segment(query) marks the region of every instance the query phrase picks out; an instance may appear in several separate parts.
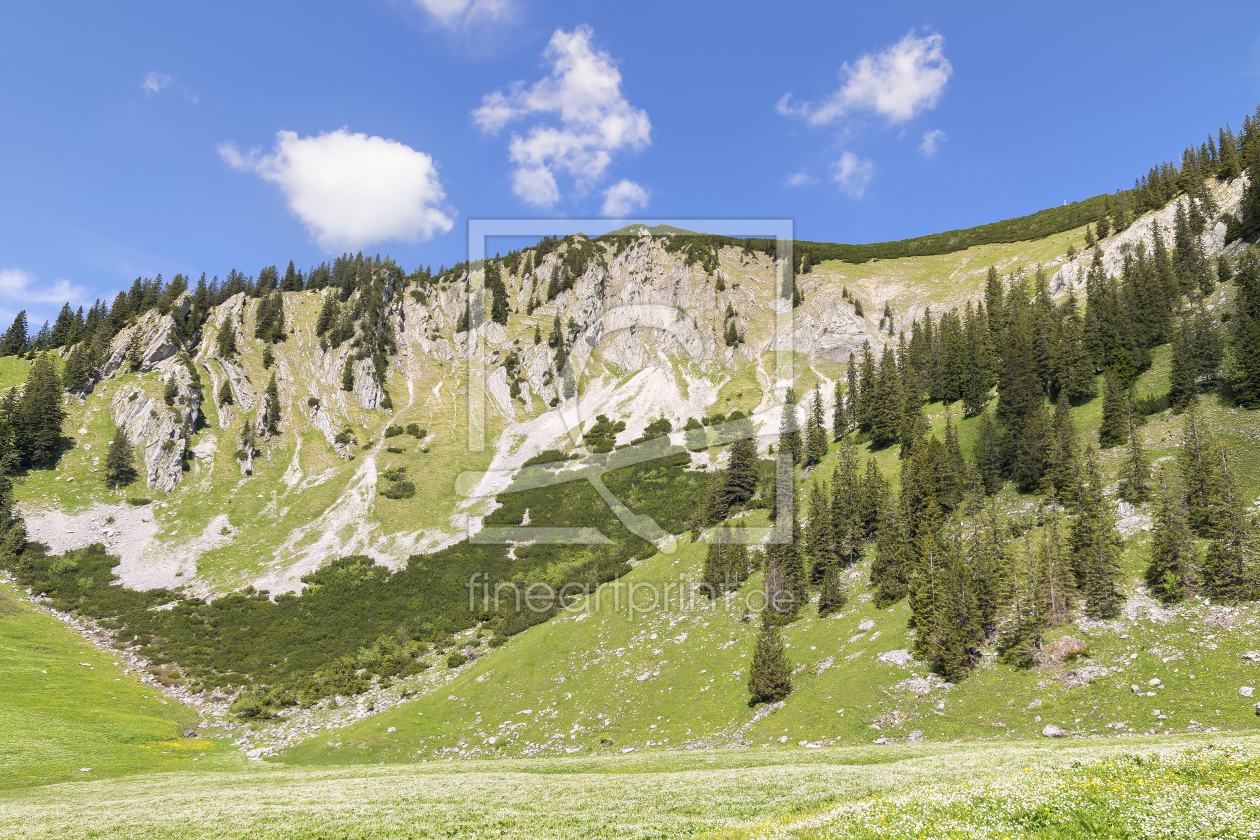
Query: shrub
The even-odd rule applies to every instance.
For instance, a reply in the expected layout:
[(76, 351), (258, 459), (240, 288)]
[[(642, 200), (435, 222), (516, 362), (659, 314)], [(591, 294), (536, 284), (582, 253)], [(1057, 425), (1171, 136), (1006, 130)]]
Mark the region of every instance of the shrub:
[(446, 661), (448, 668), (456, 668), (468, 662), (470, 657), (461, 652), (454, 652), (448, 656)]
[(136, 507), (144, 506), (150, 504), (152, 500), (146, 497), (131, 497), (127, 499), (127, 503)]
[(267, 707), (259, 697), (253, 692), (244, 692), (237, 697), (229, 707), (229, 711), (244, 720), (255, 719), (266, 719), (271, 716)]
[(388, 438), (400, 435), (404, 433), (404, 428), (396, 425), (390, 425), (385, 432), (385, 437)]
[(310, 397), (307, 402), (308, 406), (314, 408), (319, 408), (321, 403), (319, 398), (315, 397)]
[(427, 435), (427, 430), (419, 427), (417, 423), (409, 423), (406, 427), (406, 433), (418, 439), (422, 438)]
[(523, 466), (525, 467), (563, 462), (568, 460), (572, 457), (576, 457), (576, 453), (571, 456), (554, 449), (548, 449), (532, 457), (525, 462)]
[(335, 438), (336, 443), (344, 445), (350, 443), (355, 437), (353, 431), (347, 428), (337, 434)]
[(404, 449), (397, 447), (386, 447), (386, 451), (392, 454), (402, 454), (406, 451)]

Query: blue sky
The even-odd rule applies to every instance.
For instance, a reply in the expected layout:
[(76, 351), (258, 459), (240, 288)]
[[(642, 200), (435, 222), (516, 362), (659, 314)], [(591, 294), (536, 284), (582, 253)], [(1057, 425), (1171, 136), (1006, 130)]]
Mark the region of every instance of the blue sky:
[(1183, 3), (882, 3), (548, 3), (517, 0), (311, 0), (301, 3), (30, 3), (6, 9), (1, 55), (0, 320), (25, 307), (40, 322), (68, 298), (78, 305), (127, 287), (136, 276), (246, 272), (293, 259), (303, 269), (345, 249), (393, 255), (406, 269), (463, 259), (470, 217), (788, 217), (800, 239), (854, 242), (893, 239), (1006, 218), (1121, 187), (1228, 120), (1236, 126), (1260, 104), (1260, 6), (1219, 1), (1202, 13)]

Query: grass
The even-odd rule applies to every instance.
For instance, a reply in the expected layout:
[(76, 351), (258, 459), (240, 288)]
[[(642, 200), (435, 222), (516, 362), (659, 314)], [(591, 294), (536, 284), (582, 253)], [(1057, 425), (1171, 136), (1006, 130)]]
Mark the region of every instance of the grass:
[(93, 647), (68, 625), (32, 607), (6, 582), (0, 584), (0, 789), (182, 769), (199, 762), (219, 762), (222, 755), (232, 753), (223, 743), (200, 737), (184, 738), (180, 730), (196, 726), (197, 714), (134, 679), (120, 665), (117, 657)]
[[(0, 832), (9, 837), (106, 840), (144, 838), (356, 838), (620, 838), (806, 836), (822, 814), (829, 816), (828, 828), (847, 826), (843, 803), (856, 803), (872, 812), (883, 802), (894, 803), (909, 815), (926, 790), (941, 791), (930, 804), (960, 790), (972, 795), (990, 789), (1014, 791), (1029, 784), (1024, 769), (1037, 764), (1039, 776), (1060, 786), (1029, 793), (1030, 811), (1050, 794), (1091, 789), (1076, 782), (1129, 762), (1123, 756), (1152, 750), (1169, 756), (1143, 777), (1141, 770), (1121, 777), (1131, 789), (1171, 767), (1187, 769), (1212, 752), (1184, 753), (1206, 743), (1202, 737), (1110, 742), (1055, 742), (773, 751), (751, 749), (643, 754), (583, 759), (526, 759), (347, 768), (251, 767), (235, 771), (170, 772), (103, 782), (62, 784), (18, 792), (0, 792)], [(1220, 761), (1181, 784), (1208, 805), (1216, 782), (1233, 782), (1230, 804), (1255, 790), (1255, 739), (1234, 741), (1235, 765)], [(1135, 811), (1143, 801), (1132, 796), (1124, 804)], [(1092, 764), (1094, 769), (1072, 769), (1076, 763)], [(911, 801), (893, 798), (913, 790)]]

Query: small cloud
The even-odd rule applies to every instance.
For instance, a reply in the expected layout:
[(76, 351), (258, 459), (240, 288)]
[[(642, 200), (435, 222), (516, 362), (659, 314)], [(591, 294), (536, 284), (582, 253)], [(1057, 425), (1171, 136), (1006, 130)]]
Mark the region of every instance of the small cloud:
[(807, 169), (803, 169), (795, 173), (790, 174), (785, 180), (785, 185), (791, 187), (811, 186), (817, 183), (817, 179), (810, 175)]
[(854, 64), (844, 63), (841, 70), (842, 86), (817, 106), (807, 103), (793, 104), (790, 93), (783, 96), (775, 106), (780, 114), (801, 118), (813, 125), (831, 124), (854, 112), (869, 111), (885, 117), (892, 124), (905, 122), (927, 109), (934, 107), (952, 74), (952, 65), (944, 56), (942, 35), (935, 33), (919, 37), (912, 31), (897, 43), (878, 53), (864, 55)]
[(170, 85), (172, 77), (166, 74), (155, 71), (150, 71), (144, 78), (141, 85), (142, 89), (149, 95), (157, 94)]
[(860, 158), (852, 152), (845, 151), (832, 167), (832, 176), (842, 191), (853, 198), (861, 198), (874, 173), (874, 165), (872, 161)]
[(918, 149), (921, 154), (928, 158), (934, 158), (938, 150), (938, 144), (947, 139), (945, 132), (943, 130), (935, 129), (926, 132), (923, 136)]
[[(543, 54), (552, 64), (551, 73), (528, 87), (520, 80), (506, 90), (485, 94), (482, 105), (471, 113), (474, 123), (486, 134), (496, 134), (512, 122), (528, 118), (540, 118), (523, 135), (513, 134), (509, 144), (509, 159), (517, 166), (513, 176), (513, 190), (524, 202), (547, 208), (561, 199), (556, 174), (561, 171), (572, 177), (577, 194), (584, 194), (606, 177), (615, 153), (624, 150), (637, 151), (650, 144), (650, 121), (646, 112), (630, 105), (620, 92), (621, 75), (610, 55), (595, 48), (592, 28), (582, 24), (570, 32), (557, 28)], [(549, 117), (555, 118), (553, 123), (540, 121)]]
[(474, 25), (507, 22), (515, 18), (517, 11), (516, 3), (511, 0), (413, 0), (416, 7), (425, 12), (435, 21), (445, 27), (452, 29), (461, 29)]
[(602, 215), (611, 218), (625, 218), (635, 210), (646, 208), (651, 193), (640, 185), (627, 179), (623, 179), (604, 191), (605, 200), (602, 209)]
[(234, 169), (250, 171), (279, 186), (287, 199), (290, 210), (301, 220), (318, 243), (327, 250), (353, 249), (386, 240), (419, 241), (447, 232), (454, 226), (447, 209), (441, 206), (446, 197), (431, 156), (399, 142), (342, 129), (302, 139), (292, 131), (278, 131), (276, 146), (270, 155), (255, 149), (243, 154), (231, 142), (218, 145), (218, 153)]
[(199, 100), (199, 96), (190, 88), (182, 85), (174, 85), (175, 79), (170, 75), (156, 71), (150, 71), (143, 79), (141, 87), (149, 97), (160, 93), (169, 88), (178, 89), (183, 98), (195, 105)]
[(19, 268), (0, 269), (0, 299), (8, 303), (42, 305), (79, 301), (85, 293), (84, 288), (63, 279), (50, 284), (38, 282), (33, 275)]

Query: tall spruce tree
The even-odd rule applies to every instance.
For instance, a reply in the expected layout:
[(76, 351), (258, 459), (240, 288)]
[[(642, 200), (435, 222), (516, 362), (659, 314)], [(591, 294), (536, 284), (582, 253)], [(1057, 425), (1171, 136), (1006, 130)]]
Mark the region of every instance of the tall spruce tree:
[(265, 417), (265, 427), (267, 435), (271, 436), (279, 433), (279, 425), (281, 417), (281, 413), (277, 382), (274, 373), (270, 378), (266, 388), (264, 409)]
[(868, 406), (871, 437), (873, 445), (880, 448), (892, 445), (898, 440), (905, 403), (902, 387), (901, 376), (893, 350), (891, 346), (885, 346), (878, 371), (872, 397)]
[(14, 410), (13, 423), (13, 448), (19, 468), (50, 467), (54, 465), (59, 454), (62, 439), (61, 429), (65, 416), (61, 381), (51, 360), (46, 353), (36, 357)]
[[(1260, 407), (1260, 259), (1254, 250), (1249, 250), (1239, 259), (1235, 280), (1236, 291), (1233, 316), (1230, 321), (1229, 340), (1230, 361), (1227, 365), (1232, 395), (1238, 404), (1247, 408)], [(1254, 181), (1260, 182), (1260, 175)]]
[(797, 397), (793, 389), (789, 388), (786, 393), (782, 410), (779, 443), (780, 451), (789, 454), (793, 463), (800, 463), (803, 455), (803, 445), (798, 416), (798, 404)]
[(1136, 411), (1131, 409), (1127, 412), (1128, 444), (1126, 455), (1119, 472), (1121, 498), (1128, 502), (1136, 504), (1150, 500), (1150, 469), (1145, 453), (1140, 429), (1137, 422)]
[(1121, 590), (1123, 545), (1115, 526), (1114, 507), (1104, 498), (1101, 479), (1095, 454), (1089, 448), (1086, 455), (1085, 482), (1090, 503), (1080, 506), (1073, 526), (1071, 539), (1074, 564), (1080, 588), (1086, 599), (1086, 616), (1096, 619), (1114, 618), (1118, 614), (1125, 598)]
[(828, 444), (828, 437), (826, 429), (823, 402), (820, 389), (816, 386), (810, 403), (806, 426), (804, 445), (804, 466), (811, 466), (820, 463), (827, 454)]
[(1182, 439), (1177, 455), (1177, 462), (1188, 504), (1188, 519), (1190, 526), (1200, 537), (1215, 537), (1225, 523), (1227, 512), (1224, 496), (1224, 480), (1216, 454), (1216, 442), (1201, 417), (1196, 404), (1192, 401), (1184, 415)]
[(1195, 586), (1198, 560), (1194, 539), (1188, 524), (1188, 513), (1185, 496), (1176, 475), (1161, 466), (1157, 478), (1158, 506), (1151, 537), (1151, 558), (1146, 571), (1146, 581), (1154, 595), (1166, 603), (1179, 601)]
[(750, 706), (777, 702), (783, 699), (792, 691), (791, 674), (791, 665), (777, 628), (773, 621), (765, 621), (763, 625), (755, 646), (751, 663), (748, 687), (750, 695)]
[(0, 356), (13, 356), (25, 353), (29, 348), (27, 312), (23, 309), (15, 317), (11, 325), (0, 340)]
[(1210, 544), (1203, 565), (1203, 576), (1205, 588), (1210, 596), (1219, 600), (1234, 602), (1260, 599), (1260, 555), (1256, 542), (1256, 524), (1243, 510), (1244, 501), (1236, 488), (1229, 462), (1229, 453), (1224, 445), (1218, 444), (1214, 454), (1221, 480), (1221, 495), (1223, 515), (1218, 538)]
[(134, 482), (136, 478), (136, 472), (134, 455), (132, 447), (122, 429), (116, 428), (107, 453), (105, 461), (104, 480), (106, 485), (112, 489), (117, 490)]
[(1125, 389), (1121, 386), (1117, 378), (1109, 372), (1106, 378), (1101, 425), (1099, 429), (1099, 447), (1105, 450), (1123, 444), (1127, 437), (1127, 420), (1128, 408)]

